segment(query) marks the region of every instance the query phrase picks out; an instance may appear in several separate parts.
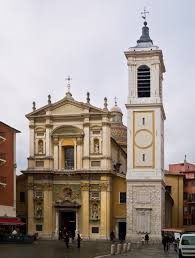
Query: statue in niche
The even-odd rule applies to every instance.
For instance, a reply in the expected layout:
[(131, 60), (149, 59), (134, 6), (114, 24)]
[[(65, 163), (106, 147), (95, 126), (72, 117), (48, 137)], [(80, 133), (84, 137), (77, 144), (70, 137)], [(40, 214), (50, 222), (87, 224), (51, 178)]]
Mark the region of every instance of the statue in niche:
[(40, 140), (38, 142), (38, 152), (39, 154), (43, 154), (43, 142), (44, 141)]
[(99, 148), (100, 150), (99, 145), (99, 141), (100, 140), (96, 139), (94, 141), (94, 151), (95, 153), (99, 153)]
[(92, 205), (91, 212), (92, 210), (91, 217), (91, 218), (95, 220), (99, 219), (99, 208), (97, 203), (93, 203)]
[(72, 197), (72, 189), (68, 188), (65, 188), (63, 189), (64, 197), (65, 200), (70, 200)]
[(36, 209), (36, 216), (38, 217), (42, 217), (43, 213), (42, 212), (42, 207), (38, 206)]

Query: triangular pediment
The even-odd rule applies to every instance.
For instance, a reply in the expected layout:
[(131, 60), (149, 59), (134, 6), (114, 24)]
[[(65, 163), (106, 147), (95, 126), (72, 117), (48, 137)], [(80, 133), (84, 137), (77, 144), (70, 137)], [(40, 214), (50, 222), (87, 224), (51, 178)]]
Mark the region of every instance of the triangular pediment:
[(82, 102), (75, 101), (74, 99), (66, 98), (65, 96), (65, 98), (55, 103), (47, 105), (32, 112), (26, 115), (27, 119), (28, 118), (47, 115), (49, 114), (50, 116), (55, 115), (53, 116), (70, 115), (80, 115), (86, 111), (87, 109), (89, 112), (90, 113), (104, 113), (106, 112), (102, 109)]
[(83, 107), (80, 105), (68, 102), (66, 102), (59, 105), (58, 105), (51, 110), (52, 115), (58, 115), (79, 114), (83, 113)]

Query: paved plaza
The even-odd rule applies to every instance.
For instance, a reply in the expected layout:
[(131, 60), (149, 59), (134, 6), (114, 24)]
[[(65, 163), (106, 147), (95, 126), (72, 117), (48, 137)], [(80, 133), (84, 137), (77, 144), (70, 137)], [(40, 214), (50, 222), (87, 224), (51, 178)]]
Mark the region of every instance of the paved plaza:
[(79, 249), (77, 248), (76, 243), (71, 244), (69, 249), (65, 248), (65, 243), (62, 241), (39, 241), (32, 244), (0, 244), (0, 257), (3, 258), (47, 258), (83, 258), (104, 257), (123, 258), (127, 257), (136, 258), (161, 258), (170, 257), (174, 258), (178, 257), (174, 251), (172, 247), (169, 253), (164, 253), (162, 246), (153, 246), (151, 245), (142, 247), (139, 249), (133, 249), (129, 252), (125, 254), (118, 255), (112, 256), (108, 256), (110, 251), (110, 247), (111, 243), (108, 241), (82, 241), (81, 248)]
[(178, 254), (173, 250), (173, 246), (171, 246), (169, 251), (165, 253), (162, 246), (161, 245), (157, 245), (153, 246), (154, 245), (147, 245), (149, 246), (144, 246), (138, 249), (132, 249), (131, 251), (124, 254), (111, 256), (103, 256), (106, 258), (124, 258), (128, 257), (133, 258), (164, 258), (168, 257), (175, 258), (177, 257), (178, 258)]

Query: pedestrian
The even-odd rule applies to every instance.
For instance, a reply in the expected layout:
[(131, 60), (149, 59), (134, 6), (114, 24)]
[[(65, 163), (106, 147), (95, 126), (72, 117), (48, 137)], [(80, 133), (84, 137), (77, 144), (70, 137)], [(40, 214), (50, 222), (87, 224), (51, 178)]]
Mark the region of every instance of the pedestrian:
[(145, 237), (145, 241), (147, 245), (149, 241), (149, 236), (147, 232), (146, 232)]
[(115, 235), (113, 231), (110, 233), (110, 240), (113, 241), (115, 239)]
[(164, 253), (166, 250), (166, 244), (167, 246), (166, 236), (163, 236), (162, 241), (162, 242), (164, 249)]
[(82, 240), (79, 233), (77, 235), (77, 248), (80, 248), (80, 241)]
[(67, 231), (65, 234), (64, 240), (66, 244), (66, 247), (69, 248), (69, 235)]
[(145, 243), (145, 237), (143, 236), (142, 235), (141, 240), (142, 245), (146, 244)]

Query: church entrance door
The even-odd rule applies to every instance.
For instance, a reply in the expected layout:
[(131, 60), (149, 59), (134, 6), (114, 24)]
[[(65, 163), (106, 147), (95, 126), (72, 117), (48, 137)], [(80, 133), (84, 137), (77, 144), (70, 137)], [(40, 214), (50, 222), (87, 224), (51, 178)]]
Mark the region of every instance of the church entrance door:
[(59, 233), (60, 231), (64, 234), (66, 232), (67, 232), (71, 235), (70, 236), (74, 238), (75, 237), (76, 223), (76, 211), (62, 211), (60, 212), (59, 223)]
[(126, 222), (118, 222), (119, 224), (119, 239), (121, 240), (125, 240), (126, 234)]

